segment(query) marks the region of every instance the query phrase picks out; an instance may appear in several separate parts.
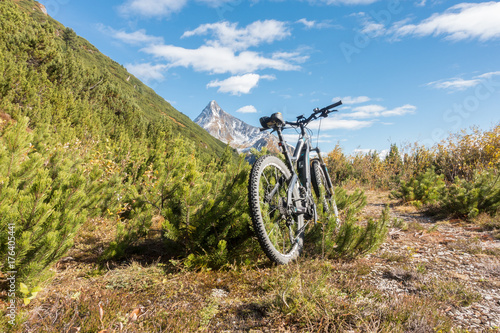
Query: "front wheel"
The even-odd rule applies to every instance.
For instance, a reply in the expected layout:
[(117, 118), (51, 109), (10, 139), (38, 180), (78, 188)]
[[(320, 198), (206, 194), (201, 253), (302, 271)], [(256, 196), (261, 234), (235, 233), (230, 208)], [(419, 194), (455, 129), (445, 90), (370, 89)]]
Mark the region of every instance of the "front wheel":
[(335, 194), (333, 188), (329, 187), (326, 177), (328, 177), (319, 160), (314, 158), (311, 162), (311, 180), (316, 198), (316, 206), (322, 206), (322, 210), (327, 219), (329, 220), (333, 217), (337, 229), (340, 225), (340, 221), (337, 206), (335, 200)]
[(295, 212), (302, 207), (297, 182), (292, 191), (291, 202), (288, 202), (288, 192), (291, 179), (291, 172), (283, 162), (275, 156), (267, 155), (258, 159), (253, 166), (250, 175), (248, 192), (250, 211), (256, 235), (263, 250), (270, 259), (278, 264), (286, 264), (297, 258), (302, 250), (304, 233), (303, 228), (303, 216)]

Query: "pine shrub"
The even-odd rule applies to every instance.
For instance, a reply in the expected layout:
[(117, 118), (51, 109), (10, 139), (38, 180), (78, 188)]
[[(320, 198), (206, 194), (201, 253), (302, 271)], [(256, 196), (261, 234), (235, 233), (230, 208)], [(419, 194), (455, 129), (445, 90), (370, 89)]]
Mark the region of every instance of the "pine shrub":
[(125, 204), (126, 208), (119, 218), (117, 226), (117, 237), (107, 251), (106, 257), (121, 256), (129, 244), (146, 235), (155, 216), (161, 216), (163, 236), (171, 255), (186, 258), (186, 265), (192, 267), (199, 265), (210, 267), (220, 267), (224, 261), (220, 258), (233, 258), (238, 256), (251, 235), (247, 203), (246, 186), (249, 170), (249, 166), (241, 156), (235, 163), (232, 157), (232, 151), (228, 146), (222, 157), (205, 163), (195, 156), (194, 146), (178, 138), (168, 138), (160, 136), (156, 143), (152, 146), (147, 154), (139, 157), (133, 163), (133, 169), (129, 169), (131, 182), (126, 185)]
[[(16, 123), (10, 123), (0, 131), (0, 258), (3, 271), (10, 270), (17, 270), (22, 281), (36, 281), (41, 273), (51, 264), (63, 256), (73, 243), (76, 232), (88, 216), (97, 213), (95, 207), (99, 206), (99, 201), (106, 196), (107, 182), (103, 177), (102, 171), (95, 167), (84, 168), (83, 160), (79, 153), (80, 149), (72, 149), (68, 146), (54, 145), (38, 142), (37, 139), (45, 136), (27, 129), (28, 118), (22, 118)], [(7, 240), (10, 235), (15, 238), (15, 255), (10, 254)], [(7, 256), (15, 258), (15, 268), (7, 264)], [(14, 230), (13, 236), (7, 232)]]
[(391, 193), (392, 198), (402, 199), (403, 202), (413, 204), (418, 207), (424, 205), (433, 204), (439, 201), (445, 187), (444, 176), (436, 174), (433, 168), (429, 168), (425, 173), (412, 177), (407, 182), (401, 181), (399, 188)]
[(484, 172), (476, 172), (472, 181), (456, 178), (453, 184), (448, 187), (440, 202), (443, 211), (450, 215), (461, 217), (473, 218), (482, 213), (487, 213), (493, 216), (500, 210), (500, 183), (499, 179), (500, 175), (497, 170), (492, 169)]
[[(330, 258), (339, 258), (337, 257), (351, 258), (366, 254), (373, 251), (378, 248), (385, 239), (389, 220), (389, 208), (387, 207), (383, 212), (382, 217), (378, 220), (369, 219), (365, 224), (359, 222), (358, 219), (359, 214), (366, 204), (367, 201), (363, 191), (358, 189), (349, 195), (343, 188), (336, 188), (335, 193), (337, 205), (342, 223), (339, 228), (334, 217), (328, 217), (324, 215), (326, 213), (320, 213), (320, 221), (324, 221), (327, 223), (319, 223), (306, 235), (307, 239), (306, 244), (310, 242), (313, 246), (312, 252)], [(321, 206), (317, 212), (322, 212)]]
[(328, 256), (337, 257), (344, 257), (351, 258), (366, 254), (374, 251), (382, 244), (386, 237), (388, 231), (389, 215), (389, 207), (387, 206), (382, 212), (381, 217), (377, 220), (369, 219), (364, 226), (359, 224), (356, 219), (354, 214), (347, 214), (345, 221), (341, 226), (339, 232), (335, 235), (334, 240), (335, 246), (327, 246), (327, 252)]

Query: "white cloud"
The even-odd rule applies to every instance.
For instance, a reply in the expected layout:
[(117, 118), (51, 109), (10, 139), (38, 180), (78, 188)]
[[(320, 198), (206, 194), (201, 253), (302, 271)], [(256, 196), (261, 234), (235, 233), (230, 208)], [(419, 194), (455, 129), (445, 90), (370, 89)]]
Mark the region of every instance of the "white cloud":
[(420, 7), (424, 7), (426, 4), (426, 0), (419, 0), (421, 1), (417, 1), (415, 4), (415, 6)]
[(193, 30), (187, 31), (182, 35), (183, 38), (201, 35), (209, 35), (213, 38), (205, 42), (205, 44), (197, 48), (189, 49), (172, 45), (151, 45), (141, 50), (145, 52), (163, 58), (169, 62), (168, 67), (191, 67), (196, 71), (208, 72), (215, 74), (229, 73), (234, 74), (239, 74), (253, 72), (264, 69), (273, 69), (283, 71), (299, 70), (301, 68), (296, 64), (305, 62), (309, 57), (302, 54), (302, 50), (291, 52), (276, 52), (267, 57), (257, 52), (246, 50), (264, 43), (271, 43), (289, 36), (290, 32), (286, 23), (274, 20), (255, 21), (243, 28), (238, 28), (237, 23), (221, 22), (210, 24), (204, 24)]
[(490, 78), (496, 76), (500, 75), (500, 71), (496, 71), (494, 72), (490, 72), (475, 76), (470, 79), (456, 78), (447, 79), (435, 81), (425, 84), (437, 89), (443, 89), (451, 91), (462, 91), (472, 87), (476, 86), (481, 83), (482, 80)]
[(146, 29), (141, 29), (134, 32), (128, 33), (122, 30), (116, 30), (110, 27), (107, 27), (101, 24), (100, 23), (97, 27), (100, 31), (117, 39), (125, 43), (133, 45), (150, 44), (160, 44), (164, 41), (162, 37), (151, 36), (146, 34)]
[(252, 105), (247, 105), (242, 107), (235, 111), (238, 113), (257, 113), (257, 109)]
[(500, 71), (494, 71), (496, 72), (492, 72), (486, 73), (476, 76), (476, 78), (490, 78), (494, 76), (500, 75)]
[(478, 39), (482, 41), (493, 39), (500, 38), (500, 26), (499, 22), (500, 12), (500, 2), (490, 1), (491, 2), (473, 3), (462, 3), (451, 7), (442, 14), (435, 14), (417, 24), (394, 25), (391, 30), (396, 38), (406, 36), (435, 36), (444, 35), (447, 39), (456, 41), (467, 39)]
[(325, 29), (330, 28), (339, 29), (343, 29), (345, 28), (341, 25), (332, 23), (332, 20), (324, 20), (320, 22), (318, 22), (314, 20), (310, 21), (305, 18), (296, 21), (295, 23), (304, 25), (306, 29)]
[(414, 114), (416, 110), (416, 107), (412, 105), (408, 104), (407, 104), (400, 107), (395, 108), (391, 110), (386, 110), (381, 112), (380, 115), (384, 117), (397, 116), (402, 116), (408, 114)]
[(426, 85), (431, 86), (438, 89), (447, 89), (460, 91), (458, 90), (464, 90), (477, 85), (481, 81), (477, 79), (465, 80), (461, 78), (453, 78), (453, 79), (437, 81), (431, 82)]
[(315, 0), (310, 0), (310, 2), (321, 2), (330, 5), (364, 5), (371, 4), (378, 1), (379, 0), (321, 0), (313, 1)]
[(161, 81), (164, 79), (164, 75), (162, 73), (166, 68), (166, 66), (160, 64), (156, 65), (152, 65), (149, 63), (143, 63), (141, 64), (126, 64), (125, 66), (128, 71), (140, 79), (146, 82), (153, 80)]
[(371, 21), (366, 21), (363, 23), (363, 27), (361, 31), (361, 32), (372, 38), (378, 37), (386, 34), (386, 29), (384, 25), (380, 23), (376, 23)]
[(296, 63), (303, 63), (309, 59), (309, 55), (303, 55), (299, 52), (276, 52), (272, 54), (272, 59), (279, 60), (288, 61)]
[(209, 46), (204, 45), (196, 49), (188, 49), (171, 45), (153, 45), (143, 49), (144, 52), (163, 58), (169, 62), (168, 67), (191, 67), (196, 71), (203, 71), (217, 74), (228, 73), (235, 74), (253, 72), (257, 70), (269, 68), (283, 71), (298, 70), (300, 67), (288, 61), (281, 59), (275, 59), (263, 57), (258, 52), (245, 51), (237, 54), (228, 48)]
[(276, 77), (267, 75), (262, 76), (254, 73), (250, 73), (239, 76), (233, 76), (227, 79), (221, 81), (217, 80), (212, 81), (206, 85), (209, 87), (219, 87), (218, 92), (229, 93), (233, 95), (248, 94), (253, 88), (257, 86), (259, 81), (262, 79), (272, 80)]
[(263, 43), (271, 43), (277, 40), (281, 40), (291, 35), (291, 32), (284, 22), (273, 20), (267, 20), (263, 21), (256, 21), (248, 25), (244, 28), (238, 28), (237, 23), (221, 22), (200, 25), (199, 27), (193, 30), (185, 32), (181, 38), (199, 35), (205, 35), (210, 34), (217, 39), (208, 41), (207, 45), (218, 47), (227, 47), (233, 50), (245, 50), (250, 47), (259, 45)]
[(129, 0), (119, 8), (122, 14), (127, 15), (138, 15), (148, 17), (160, 17), (167, 16), (173, 13), (181, 11), (187, 3), (187, 0)]
[(356, 97), (347, 96), (343, 97), (336, 97), (332, 99), (332, 102), (336, 102), (340, 100), (342, 101), (343, 105), (346, 105), (359, 104), (367, 102), (371, 100), (369, 97), (365, 96), (358, 96)]
[(406, 105), (389, 110), (385, 107), (380, 105), (372, 104), (371, 105), (361, 106), (353, 108), (353, 112), (341, 114), (340, 117), (345, 118), (363, 119), (372, 118), (384, 117), (397, 116), (401, 116), (407, 114), (411, 114), (415, 112), (416, 108), (415, 106), (407, 104)]
[(385, 107), (378, 105), (373, 105), (375, 104), (371, 105), (362, 106), (354, 108), (352, 113), (348, 113), (342, 114), (343, 117), (356, 118), (367, 118), (380, 116), (380, 113), (386, 109)]
[(356, 155), (358, 154), (363, 155), (376, 153), (381, 160), (386, 158), (385, 157), (388, 155), (389, 151), (388, 149), (380, 151), (379, 151), (375, 149), (363, 148), (360, 148), (353, 150), (353, 154)]
[[(340, 129), (355, 130), (371, 126), (374, 122), (373, 120), (365, 121), (356, 120), (348, 119), (341, 119), (338, 117), (330, 117), (321, 120), (321, 129), (324, 130)], [(319, 120), (311, 122), (309, 127), (312, 129), (318, 129), (320, 124)]]
[(316, 21), (312, 20), (314, 21), (308, 21), (307, 19), (303, 18), (297, 21), (296, 22), (296, 23), (300, 23), (304, 25), (306, 28), (310, 28), (309, 29), (314, 27), (316, 23)]
[(299, 134), (291, 133), (287, 134), (283, 134), (283, 137), (286, 142), (290, 144), (295, 145), (295, 144), (298, 140), (299, 136)]
[(215, 8), (220, 7), (226, 4), (227, 3), (233, 3), (238, 4), (238, 1), (240, 0), (197, 0), (197, 2), (203, 3), (211, 7)]

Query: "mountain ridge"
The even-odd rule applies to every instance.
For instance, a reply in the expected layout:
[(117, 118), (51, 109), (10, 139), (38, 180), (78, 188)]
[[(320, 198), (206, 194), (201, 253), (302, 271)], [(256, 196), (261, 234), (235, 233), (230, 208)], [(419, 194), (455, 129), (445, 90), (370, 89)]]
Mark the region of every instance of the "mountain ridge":
[(271, 151), (278, 151), (278, 139), (273, 135), (268, 132), (262, 131), (257, 127), (248, 124), (236, 117), (226, 112), (219, 106), (215, 100), (211, 100), (208, 104), (195, 119), (194, 122), (198, 124), (214, 137), (223, 142), (228, 144), (242, 153), (248, 152), (253, 148), (259, 150), (266, 146)]

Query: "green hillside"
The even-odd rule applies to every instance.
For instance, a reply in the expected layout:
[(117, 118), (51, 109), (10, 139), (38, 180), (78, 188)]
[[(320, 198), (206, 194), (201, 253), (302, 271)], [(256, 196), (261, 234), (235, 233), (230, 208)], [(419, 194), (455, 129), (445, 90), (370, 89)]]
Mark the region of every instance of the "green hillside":
[(249, 238), (248, 219), (245, 203), (248, 165), (224, 144), (214, 138), (112, 60), (102, 54), (92, 45), (42, 12), (37, 2), (26, 0), (19, 1), (7, 0), (0, 2), (0, 287), (5, 283), (3, 272), (17, 271), (16, 281), (28, 284), (44, 280), (47, 269), (70, 249), (81, 226), (90, 221), (98, 221), (109, 226), (108, 233), (111, 241), (102, 254), (108, 258), (122, 255), (129, 245), (145, 236), (153, 223), (162, 230), (162, 234), (171, 247), (169, 255), (186, 256), (190, 254), (203, 256), (227, 245), (234, 247)]
[(200, 151), (221, 154), (225, 145), (214, 138), (131, 74), (122, 66), (100, 52), (86, 40), (78, 36), (69, 34), (65, 42), (65, 32), (71, 31), (41, 11), (38, 2), (30, 0), (20, 1), (6, 1), (2, 6), (2, 19), (0, 23), (0, 68), (3, 73), (0, 86), (1, 109), (14, 117), (28, 116), (34, 126), (41, 123), (56, 123), (60, 121), (70, 121), (70, 125), (75, 128), (75, 135), (80, 137), (87, 134), (115, 137), (122, 134), (117, 131), (134, 133), (135, 137), (148, 135), (147, 131), (150, 124), (164, 122), (175, 132), (193, 141)]

